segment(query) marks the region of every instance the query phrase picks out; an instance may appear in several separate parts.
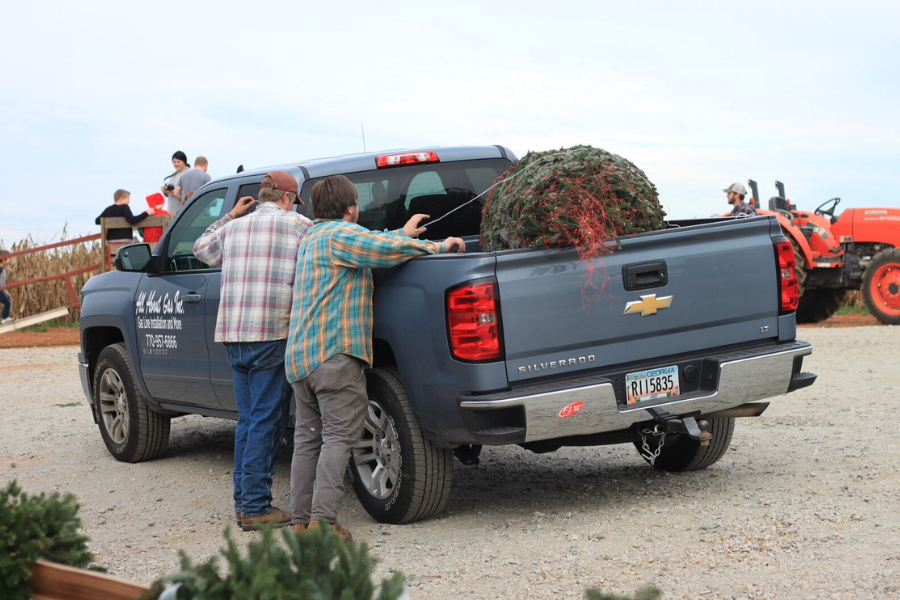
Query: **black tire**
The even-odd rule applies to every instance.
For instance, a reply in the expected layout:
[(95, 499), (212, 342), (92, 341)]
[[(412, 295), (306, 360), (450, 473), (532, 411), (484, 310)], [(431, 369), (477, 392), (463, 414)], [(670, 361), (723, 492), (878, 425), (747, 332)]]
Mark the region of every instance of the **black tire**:
[(431, 517), (442, 511), (450, 495), (453, 477), (452, 451), (433, 445), (423, 434), (416, 421), (396, 369), (392, 368), (377, 368), (367, 372), (369, 408), (362, 437), (358, 446), (353, 449), (348, 466), (348, 475), (359, 500), (367, 512), (379, 522), (395, 524), (411, 522)]
[(805, 281), (807, 276), (806, 263), (805, 259), (797, 243), (791, 240), (791, 242), (795, 258), (795, 274), (798, 284), (798, 292), (801, 298), (803, 297), (805, 286)]
[(170, 431), (170, 417), (152, 411), (141, 396), (135, 384), (128, 354), (123, 344), (114, 344), (105, 348), (100, 354), (94, 373), (93, 390), (94, 408), (102, 438), (113, 457), (124, 462), (137, 462), (154, 459), (164, 452), (168, 443)]
[(875, 316), (880, 323), (896, 325), (900, 324), (900, 248), (893, 248), (878, 252), (866, 268), (863, 280), (863, 294), (864, 300), (871, 314)]
[[(705, 447), (700, 445), (699, 441), (694, 440), (682, 434), (667, 434), (663, 448), (653, 464), (654, 468), (672, 472), (690, 471), (704, 469), (718, 461), (725, 453), (729, 446), (733, 435), (735, 424), (735, 418), (716, 418), (708, 420), (711, 437), (709, 445)], [(648, 445), (651, 451), (655, 451), (658, 446), (658, 438), (647, 435)], [(643, 458), (650, 464), (650, 460), (641, 452), (642, 442), (638, 440), (633, 443)]]
[(842, 306), (846, 295), (846, 289), (820, 288), (807, 291), (800, 299), (796, 314), (796, 323), (803, 324), (818, 323), (828, 319)]

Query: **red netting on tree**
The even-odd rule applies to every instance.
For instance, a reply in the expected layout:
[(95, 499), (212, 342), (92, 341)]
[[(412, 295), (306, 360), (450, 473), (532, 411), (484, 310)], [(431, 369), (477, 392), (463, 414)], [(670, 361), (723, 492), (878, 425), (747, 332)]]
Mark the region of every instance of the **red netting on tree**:
[(603, 286), (591, 281), (593, 274), (592, 260), (615, 249), (621, 236), (665, 228), (665, 213), (660, 205), (656, 188), (641, 170), (628, 160), (598, 148), (577, 146), (555, 151), (529, 153), (499, 177), (485, 204), (481, 227), (481, 249), (487, 251), (535, 247), (555, 248), (573, 245), (589, 270), (589, 287), (599, 292)]

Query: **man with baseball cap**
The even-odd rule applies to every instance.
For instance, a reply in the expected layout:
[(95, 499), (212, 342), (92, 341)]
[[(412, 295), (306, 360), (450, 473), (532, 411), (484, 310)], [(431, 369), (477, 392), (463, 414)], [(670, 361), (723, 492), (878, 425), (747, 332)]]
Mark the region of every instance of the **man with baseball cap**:
[(221, 264), (221, 297), (215, 331), (215, 341), (224, 343), (228, 360), (232, 368), (234, 389), (239, 418), (236, 426), (233, 475), (235, 518), (244, 531), (257, 530), (261, 524), (289, 525), (292, 514), (272, 506), (271, 488), (278, 450), (288, 418), (292, 391), (286, 379), (284, 362), (298, 249), (312, 221), (294, 211), (294, 204), (300, 204), (297, 180), (285, 171), (272, 171), (262, 178), (258, 209), (250, 213), (257, 201), (251, 196), (242, 197), (228, 214), (211, 225), (196, 241), (193, 250), (198, 259), (211, 266)]
[(749, 216), (754, 216), (758, 214), (754, 208), (744, 201), (747, 191), (744, 185), (738, 183), (734, 183), (722, 190), (727, 193), (727, 202), (734, 207), (730, 216), (736, 216), (740, 215)]

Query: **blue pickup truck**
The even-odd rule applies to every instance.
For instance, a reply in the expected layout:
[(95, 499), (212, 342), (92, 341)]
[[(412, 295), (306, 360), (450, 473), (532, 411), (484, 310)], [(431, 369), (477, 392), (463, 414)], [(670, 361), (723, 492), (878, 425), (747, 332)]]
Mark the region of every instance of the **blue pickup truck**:
[[(614, 251), (587, 264), (573, 248), (481, 252), (478, 237), (485, 192), (516, 158), (504, 146), (427, 148), (310, 160), (278, 166), (297, 178), (309, 217), (311, 186), (323, 177), (343, 173), (359, 188), (360, 224), (373, 229), (397, 229), (415, 212), (432, 215), (426, 238), (440, 240), (452, 235), (466, 239), (467, 253), (420, 257), (398, 267), (375, 271), (373, 368), (367, 372), (370, 407), (363, 435), (348, 464), (348, 475), (363, 506), (378, 522), (401, 523), (427, 518), (443, 510), (451, 491), (455, 457), (465, 465), (477, 464), (482, 446), (515, 444), (538, 453), (570, 445), (632, 444), (652, 467), (672, 471), (702, 469), (716, 462), (727, 451), (737, 418), (761, 415), (772, 398), (812, 384), (816, 376), (801, 370), (811, 345), (795, 339), (796, 281), (792, 248), (773, 217), (670, 222), (666, 229), (624, 237)], [(144, 243), (119, 250), (114, 271), (92, 278), (82, 290), (80, 378), (104, 442), (115, 459), (132, 462), (154, 459), (165, 451), (172, 417), (190, 414), (236, 419), (231, 374), (222, 345), (213, 341), (221, 273), (193, 256), (194, 241), (209, 225), (232, 208), (239, 197), (257, 194), (266, 168), (219, 178), (201, 188), (168, 228), (152, 253)], [(602, 295), (588, 300), (585, 288), (603, 279)]]

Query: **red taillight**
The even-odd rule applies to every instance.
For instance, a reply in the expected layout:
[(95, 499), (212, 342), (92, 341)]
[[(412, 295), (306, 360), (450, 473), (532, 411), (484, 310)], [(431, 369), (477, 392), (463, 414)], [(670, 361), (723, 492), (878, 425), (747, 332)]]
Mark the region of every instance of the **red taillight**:
[(407, 164), (418, 163), (439, 162), (439, 159), (435, 152), (431, 151), (416, 152), (393, 154), (379, 156), (375, 159), (378, 168)]
[(448, 324), (451, 352), (456, 358), (475, 361), (494, 360), (501, 358), (498, 317), (496, 306), (496, 290), (493, 282), (466, 285), (452, 290), (447, 295)]
[(799, 302), (799, 286), (795, 271), (796, 265), (795, 257), (792, 243), (788, 241), (776, 242), (776, 252), (778, 261), (779, 273), (780, 309), (782, 314), (792, 312), (797, 309)]

